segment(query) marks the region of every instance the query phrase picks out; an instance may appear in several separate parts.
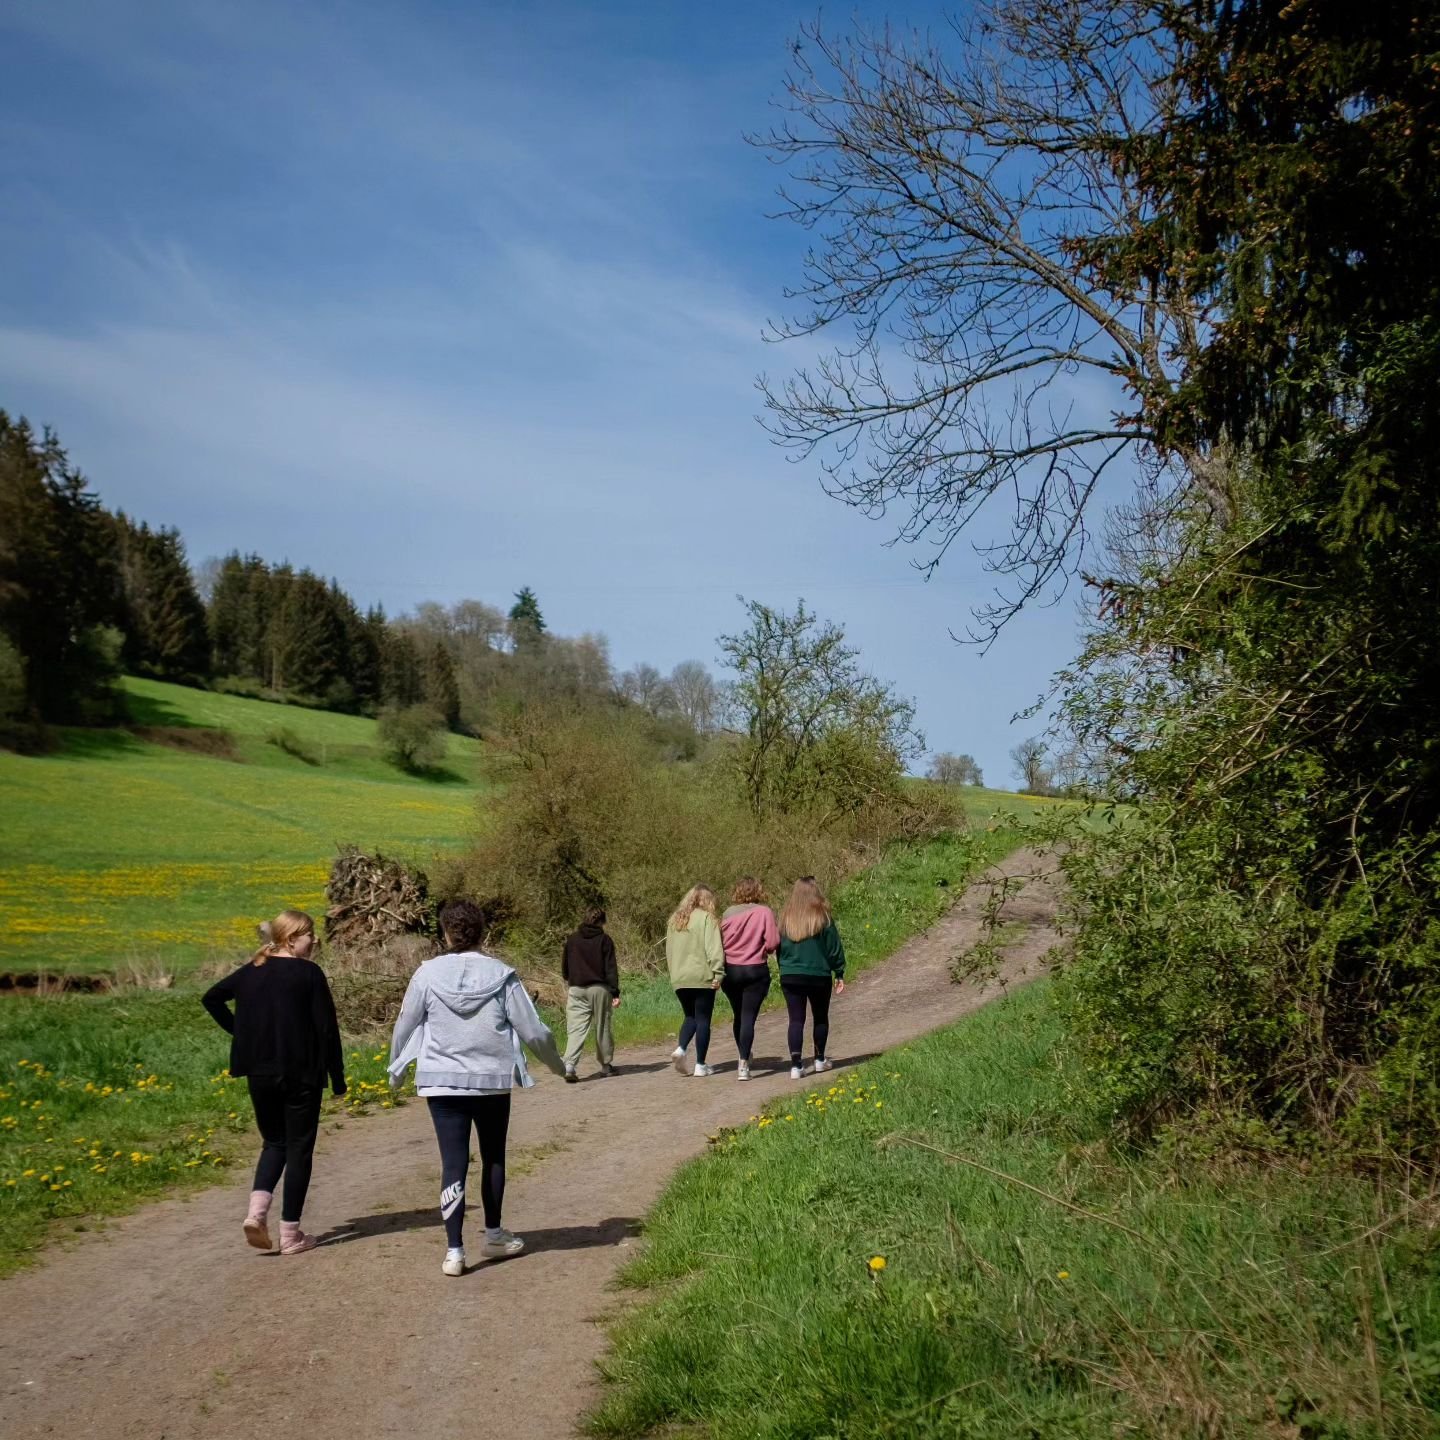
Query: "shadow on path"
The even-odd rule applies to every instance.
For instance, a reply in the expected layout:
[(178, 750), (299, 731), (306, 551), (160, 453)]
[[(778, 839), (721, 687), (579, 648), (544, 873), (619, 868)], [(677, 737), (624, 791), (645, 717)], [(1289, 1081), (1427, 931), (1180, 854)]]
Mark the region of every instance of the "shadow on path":
[[(526, 1241), (526, 1254), (550, 1251), (568, 1251), (613, 1246), (640, 1233), (641, 1222), (638, 1217), (611, 1217), (592, 1225), (581, 1225), (523, 1230), (522, 1238)], [(353, 1218), (334, 1227), (320, 1238), (320, 1243), (329, 1246), (411, 1230), (434, 1229), (439, 1237), (444, 1237), (437, 1206)]]

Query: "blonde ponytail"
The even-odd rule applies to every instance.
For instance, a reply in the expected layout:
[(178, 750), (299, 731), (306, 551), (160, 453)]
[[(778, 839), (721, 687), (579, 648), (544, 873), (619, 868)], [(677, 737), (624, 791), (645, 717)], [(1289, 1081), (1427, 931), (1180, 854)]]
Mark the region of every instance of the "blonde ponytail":
[(271, 957), (288, 948), (295, 939), (307, 934), (314, 936), (314, 920), (305, 912), (287, 908), (271, 921), (261, 923), (257, 928), (263, 943), (252, 955), (250, 963), (256, 966), (263, 966)]

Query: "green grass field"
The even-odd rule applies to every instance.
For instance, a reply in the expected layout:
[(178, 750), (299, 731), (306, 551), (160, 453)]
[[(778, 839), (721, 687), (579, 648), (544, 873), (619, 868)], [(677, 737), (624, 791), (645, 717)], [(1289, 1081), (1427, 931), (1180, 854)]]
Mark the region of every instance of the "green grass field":
[[(218, 758), (136, 738), (128, 731), (65, 731), (59, 751), (39, 758), (0, 752), (0, 968), (15, 970), (121, 969), (132, 964), (181, 970), (211, 956), (232, 955), (251, 938), (256, 923), (288, 905), (321, 911), (329, 862), (339, 844), (350, 842), (422, 861), (437, 849), (458, 844), (476, 825), (480, 744), (450, 735), (446, 760), (437, 778), (409, 777), (382, 760), (373, 721), (132, 679), (124, 682), (136, 725), (181, 730), (225, 729), (232, 737), (235, 759)], [(298, 758), (266, 740), (282, 726), (294, 734), (317, 763)]]
[(1160, 1155), (1119, 1153), (1069, 1089), (1065, 1040), (1042, 982), (817, 1090), (775, 1105), (681, 1172), (646, 1223), (647, 1245), (624, 1279), (653, 1293), (619, 1320), (594, 1433), (627, 1438), (654, 1432), (752, 1440), (860, 1440), (1019, 1436), (1047, 1440), (1268, 1435), (1303, 1440), (1432, 1435), (1440, 1396), (1440, 1250), (1423, 1208), (1407, 1227), (1401, 1195), (1378, 1196), (1367, 1181), (1232, 1164), (1177, 1172)]

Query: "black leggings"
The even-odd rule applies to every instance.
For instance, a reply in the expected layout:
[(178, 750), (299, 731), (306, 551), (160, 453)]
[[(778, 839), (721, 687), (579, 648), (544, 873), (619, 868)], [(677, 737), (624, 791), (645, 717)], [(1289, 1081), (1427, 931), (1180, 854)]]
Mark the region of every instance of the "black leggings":
[(685, 1017), (679, 1033), (679, 1048), (686, 1049), (693, 1037), (695, 1042), (697, 1063), (703, 1064), (707, 1058), (715, 998), (714, 989), (707, 988), (678, 988), (675, 992), (680, 1002)]
[(470, 1156), (470, 1132), (472, 1123), (478, 1137), (481, 1161), (481, 1196), (486, 1228), (500, 1228), (505, 1182), (505, 1158), (511, 1099), (509, 1093), (498, 1095), (452, 1096), (426, 1097), (440, 1150), (442, 1170), (441, 1212), (450, 1248), (462, 1248), (465, 1210), (465, 1188)]
[(829, 1012), (832, 985), (831, 980), (800, 976), (782, 977), (781, 984), (788, 1011), (788, 1043), (793, 1067), (800, 1064), (803, 1045), (807, 1000), (813, 1016), (813, 1032), (816, 1059), (825, 1059), (829, 1028)]
[(263, 1143), (252, 1186), (257, 1191), (273, 1192), (284, 1175), (281, 1220), (299, 1223), (312, 1174), (313, 1152), (317, 1137), (322, 1095), (322, 1087), (269, 1076), (251, 1076), (248, 1081), (249, 1092)]
[(771, 976), (767, 964), (736, 966), (726, 964), (722, 989), (733, 1010), (732, 1028), (739, 1058), (747, 1063), (751, 1058), (756, 1020), (770, 988)]

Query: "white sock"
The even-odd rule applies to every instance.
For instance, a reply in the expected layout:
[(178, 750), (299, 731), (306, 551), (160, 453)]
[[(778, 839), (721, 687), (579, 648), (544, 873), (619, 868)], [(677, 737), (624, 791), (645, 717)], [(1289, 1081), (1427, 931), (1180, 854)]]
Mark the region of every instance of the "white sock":
[(502, 1227), (486, 1227), (485, 1234), (487, 1242), (493, 1243), (497, 1243), (502, 1239), (504, 1232)]

